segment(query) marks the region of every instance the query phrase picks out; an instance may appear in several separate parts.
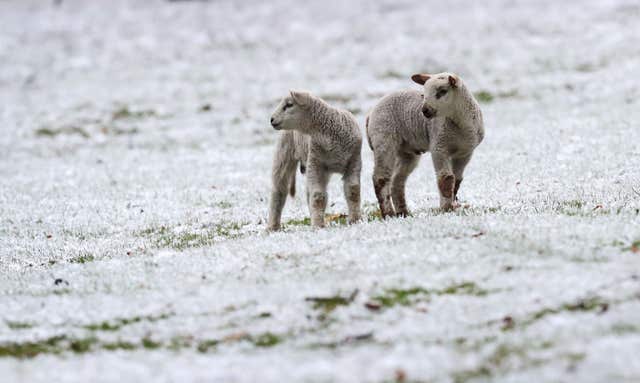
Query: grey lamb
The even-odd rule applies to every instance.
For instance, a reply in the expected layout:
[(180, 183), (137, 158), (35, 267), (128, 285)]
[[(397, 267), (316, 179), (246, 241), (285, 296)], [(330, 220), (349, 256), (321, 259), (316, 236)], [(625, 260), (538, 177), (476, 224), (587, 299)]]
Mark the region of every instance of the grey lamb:
[(279, 230), (281, 226), (281, 215), (287, 196), (287, 190), (293, 196), (295, 192), (295, 173), (299, 163), (302, 174), (306, 173), (306, 190), (312, 225), (316, 227), (323, 227), (326, 206), (328, 198), (327, 187), (331, 173), (338, 173), (342, 175), (344, 192), (348, 207), (348, 223), (354, 223), (360, 219), (360, 181), (362, 136), (355, 118), (347, 111), (337, 109), (307, 92), (291, 91), (289, 95), (282, 100), (272, 115), (271, 124), (275, 130), (284, 130), (279, 139), (273, 161), (272, 178), (272, 188), (269, 212), (268, 230)]
[(405, 186), (407, 178), (417, 165), (421, 155), (430, 150), (436, 175), (441, 209), (450, 210), (457, 206), (457, 196), (463, 177), (464, 169), (469, 162), (474, 150), (484, 138), (483, 118), (479, 105), (460, 77), (451, 73), (438, 74), (417, 74), (412, 76), (413, 81), (424, 86), (423, 93), (413, 90), (399, 91), (385, 96), (372, 110), (367, 118), (366, 128), (369, 144), (374, 153), (374, 161), (373, 184), (383, 217), (395, 215), (405, 216), (410, 214), (405, 197)]

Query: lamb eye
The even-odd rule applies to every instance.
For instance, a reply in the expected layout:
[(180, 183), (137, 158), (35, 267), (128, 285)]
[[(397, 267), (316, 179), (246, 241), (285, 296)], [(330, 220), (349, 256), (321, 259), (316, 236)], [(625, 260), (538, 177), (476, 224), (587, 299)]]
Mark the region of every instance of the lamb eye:
[(441, 89), (443, 88), (439, 89), (438, 89), (435, 96), (437, 100), (438, 99), (439, 99), (445, 95), (447, 95), (446, 94), (448, 90), (446, 89)]
[(283, 106), (283, 110), (287, 110), (285, 109), (289, 108), (293, 106), (293, 103), (289, 101), (290, 102), (285, 103), (284, 108)]

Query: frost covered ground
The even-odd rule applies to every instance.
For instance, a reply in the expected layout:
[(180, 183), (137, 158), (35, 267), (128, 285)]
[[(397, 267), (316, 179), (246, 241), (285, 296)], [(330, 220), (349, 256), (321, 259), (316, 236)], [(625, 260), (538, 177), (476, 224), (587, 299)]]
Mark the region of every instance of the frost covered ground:
[[(354, 382), (639, 382), (640, 370), (640, 12), (638, 1), (279, 1), (166, 2), (162, 1), (65, 1), (57, 8), (50, 1), (0, 1), (0, 374), (2, 382), (143, 382)], [(300, 195), (284, 208), (285, 232), (264, 234), (273, 146), (277, 136), (267, 123), (272, 109), (289, 88), (304, 88), (354, 112), (361, 124), (369, 108), (386, 92), (413, 86), (407, 77), (414, 72), (446, 70), (460, 73), (482, 102), (487, 135), (470, 165), (461, 191), (466, 207), (453, 213), (439, 214), (433, 169), (427, 156), (409, 181), (407, 194), (415, 217), (381, 222), (375, 218), (371, 151), (364, 145), (363, 199), (369, 222), (347, 227), (337, 220), (326, 230), (315, 231), (305, 224), (306, 208)], [(331, 214), (346, 212), (339, 181), (330, 187)]]

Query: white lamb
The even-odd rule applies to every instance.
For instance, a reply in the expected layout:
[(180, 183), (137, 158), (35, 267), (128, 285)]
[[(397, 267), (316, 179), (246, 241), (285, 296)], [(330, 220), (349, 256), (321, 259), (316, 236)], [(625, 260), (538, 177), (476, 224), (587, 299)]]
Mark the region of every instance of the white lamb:
[(405, 216), (410, 214), (405, 199), (405, 186), (407, 178), (417, 165), (421, 155), (430, 150), (436, 175), (440, 198), (440, 207), (444, 210), (451, 210), (457, 206), (457, 196), (463, 177), (463, 172), (471, 157), (474, 150), (483, 139), (484, 133), (482, 114), (478, 103), (462, 81), (457, 75), (449, 73), (416, 74), (411, 77), (413, 81), (424, 86), (423, 93), (413, 90), (399, 91), (385, 96), (373, 109), (367, 118), (366, 128), (369, 144), (374, 153), (375, 162), (373, 176), (373, 184), (383, 217), (395, 215)]
[(275, 130), (284, 130), (279, 139), (273, 162), (272, 177), (273, 184), (270, 204), (268, 230), (279, 230), (281, 225), (281, 216), (288, 190), (293, 197), (295, 193), (295, 171), (299, 162), (301, 172), (306, 175), (306, 190), (312, 225), (316, 227), (323, 227), (327, 199), (327, 184), (332, 173), (342, 174), (343, 178), (344, 192), (348, 207), (348, 223), (354, 223), (360, 219), (360, 182), (362, 137), (358, 124), (350, 112), (334, 108), (319, 98), (306, 92), (290, 91), (289, 95), (282, 100), (272, 115), (271, 124)]

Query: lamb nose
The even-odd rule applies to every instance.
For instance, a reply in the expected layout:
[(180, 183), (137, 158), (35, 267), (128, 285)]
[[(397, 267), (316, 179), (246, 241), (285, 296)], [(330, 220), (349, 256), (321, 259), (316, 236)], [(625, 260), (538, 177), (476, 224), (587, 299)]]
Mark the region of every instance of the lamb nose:
[(274, 123), (274, 119), (273, 116), (270, 120), (270, 123), (273, 124)]

